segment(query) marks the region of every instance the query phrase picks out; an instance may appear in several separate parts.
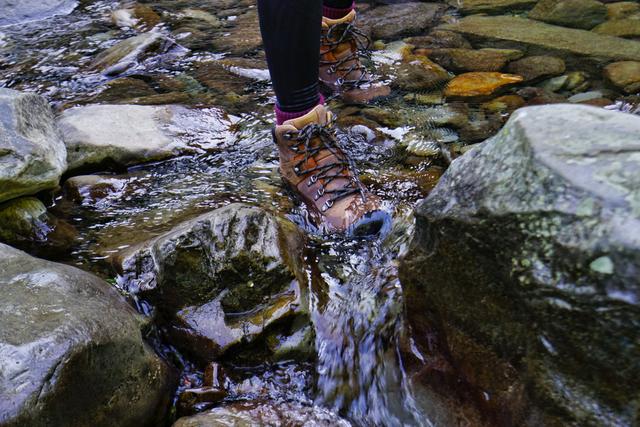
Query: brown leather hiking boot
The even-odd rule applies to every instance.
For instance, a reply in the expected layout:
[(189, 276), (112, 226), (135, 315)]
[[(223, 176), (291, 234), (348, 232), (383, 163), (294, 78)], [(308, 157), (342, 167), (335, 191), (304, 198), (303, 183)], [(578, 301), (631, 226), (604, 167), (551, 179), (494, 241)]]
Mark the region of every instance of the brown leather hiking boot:
[(330, 19), (323, 16), (320, 55), (320, 81), (325, 90), (331, 94), (342, 93), (343, 99), (347, 102), (366, 102), (376, 97), (389, 95), (390, 91), (388, 86), (373, 83), (371, 75), (361, 63), (360, 55), (368, 50), (370, 39), (355, 26), (356, 12), (353, 10), (342, 19)]
[(344, 231), (358, 235), (369, 235), (381, 232), (390, 222), (389, 215), (380, 209), (380, 200), (364, 188), (357, 177), (354, 166), (337, 141), (335, 131), (332, 127), (332, 114), (320, 104), (306, 115), (299, 118), (287, 121), (274, 129), (274, 138), (279, 150), (280, 160), (280, 171), (284, 181), (305, 203), (316, 226), (327, 231)]

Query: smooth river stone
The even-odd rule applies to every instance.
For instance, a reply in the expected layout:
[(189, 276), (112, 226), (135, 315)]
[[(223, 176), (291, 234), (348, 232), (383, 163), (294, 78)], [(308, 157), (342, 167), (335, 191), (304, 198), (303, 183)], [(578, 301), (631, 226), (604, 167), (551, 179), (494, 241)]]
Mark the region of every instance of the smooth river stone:
[(523, 81), (523, 77), (512, 74), (507, 74), (496, 72), (472, 72), (459, 75), (450, 81), (446, 87), (444, 93), (445, 97), (473, 97), (491, 95), (501, 88), (513, 84)]
[(613, 63), (604, 68), (603, 74), (606, 79), (616, 86), (630, 93), (640, 90), (640, 62), (632, 61), (623, 61), (619, 62)]

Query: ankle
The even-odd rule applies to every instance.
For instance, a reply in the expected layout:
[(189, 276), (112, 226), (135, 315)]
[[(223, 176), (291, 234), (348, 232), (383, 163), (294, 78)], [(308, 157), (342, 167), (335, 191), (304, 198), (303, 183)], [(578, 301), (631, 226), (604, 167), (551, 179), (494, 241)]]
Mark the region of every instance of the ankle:
[(310, 108), (300, 111), (294, 112), (282, 111), (277, 104), (274, 109), (276, 116), (276, 123), (278, 126), (283, 124), (285, 121), (295, 119), (303, 116), (307, 114), (316, 107), (320, 105), (324, 104), (325, 100), (324, 96), (321, 94), (319, 94), (319, 99), (316, 105)]
[(355, 0), (350, 7), (346, 8), (334, 8), (323, 5), (322, 11), (323, 17), (331, 19), (340, 19), (344, 17), (352, 11), (355, 7)]

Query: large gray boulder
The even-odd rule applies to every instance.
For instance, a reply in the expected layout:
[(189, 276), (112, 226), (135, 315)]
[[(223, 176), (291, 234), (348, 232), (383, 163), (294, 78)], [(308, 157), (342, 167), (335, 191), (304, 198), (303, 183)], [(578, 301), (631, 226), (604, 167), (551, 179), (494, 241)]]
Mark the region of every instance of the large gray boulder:
[(65, 15), (71, 13), (78, 4), (78, 0), (0, 0), (0, 27), (8, 25), (16, 24), (48, 18), (57, 15)]
[(66, 169), (66, 151), (57, 131), (53, 115), (49, 105), (45, 99), (35, 94), (22, 93), (14, 90), (0, 88), (0, 202), (24, 195), (31, 195), (43, 190), (51, 189), (56, 187), (62, 174)]
[(640, 117), (586, 106), (554, 105), (519, 109), (499, 134), (455, 161), (431, 194), (416, 210), (417, 223), (414, 239), (400, 269), (408, 316), (418, 343), (432, 353), (435, 345), (450, 365), (449, 375), (487, 399), (483, 406), (498, 419), (508, 419), (515, 425), (638, 425), (640, 395), (636, 379), (640, 377), (640, 230)]
[[(115, 261), (120, 272), (119, 284), (126, 290), (151, 301), (170, 323), (170, 333), (173, 343), (201, 360), (209, 361), (245, 344), (256, 344), (247, 356), (253, 362), (278, 354), (310, 353), (306, 347), (314, 344), (305, 332), (309, 323), (305, 273), (302, 266), (303, 234), (293, 223), (275, 216), (262, 209), (241, 204), (232, 204), (183, 223), (169, 232), (126, 250)], [(245, 357), (241, 351), (233, 351), (233, 357)]]
[(216, 108), (193, 110), (177, 106), (98, 105), (91, 105), (64, 110), (59, 119), (59, 125), (68, 153), (69, 170), (89, 170), (106, 166), (123, 166), (168, 158), (179, 154), (198, 153), (217, 148), (234, 140), (230, 128), (231, 123), (224, 112)]
[(0, 372), (0, 427), (33, 426), (121, 426), (158, 425), (170, 396), (170, 373), (167, 367), (143, 341), (141, 330), (146, 324), (110, 285), (95, 276), (72, 267), (38, 259), (0, 243)]

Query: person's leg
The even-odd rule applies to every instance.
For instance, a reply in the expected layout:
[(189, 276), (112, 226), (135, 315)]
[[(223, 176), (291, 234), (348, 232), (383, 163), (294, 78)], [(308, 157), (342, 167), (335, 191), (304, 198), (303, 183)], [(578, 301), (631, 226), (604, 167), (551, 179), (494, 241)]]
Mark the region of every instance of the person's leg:
[(353, 10), (355, 6), (355, 2), (352, 0), (323, 0), (323, 10), (322, 12), (324, 17), (332, 19), (339, 19), (344, 17), (348, 14)]
[(321, 38), (322, 0), (258, 0), (258, 7), (261, 30), (273, 87), (277, 99), (276, 114), (278, 123), (304, 115), (323, 101), (318, 89), (320, 38)]

